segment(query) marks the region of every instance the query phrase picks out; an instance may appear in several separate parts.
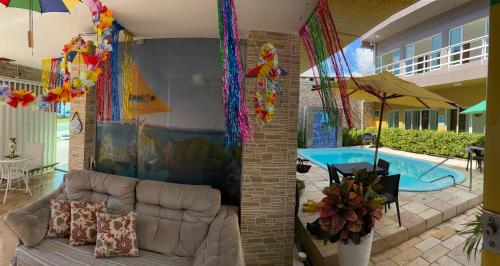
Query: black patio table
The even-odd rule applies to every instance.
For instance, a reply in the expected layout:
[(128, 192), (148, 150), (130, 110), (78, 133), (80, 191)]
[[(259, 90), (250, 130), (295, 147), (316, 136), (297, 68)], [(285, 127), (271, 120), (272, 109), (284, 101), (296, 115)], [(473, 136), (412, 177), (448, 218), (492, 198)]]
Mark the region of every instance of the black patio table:
[[(364, 162), (357, 162), (359, 163), (354, 163), (336, 164), (332, 165), (337, 169), (338, 172), (344, 176), (352, 176), (353, 174), (353, 170), (355, 169), (359, 170), (360, 169), (366, 169), (370, 172), (373, 168), (373, 164), (372, 163)], [(384, 174), (385, 170), (379, 167), (376, 167), (376, 172), (379, 174)]]

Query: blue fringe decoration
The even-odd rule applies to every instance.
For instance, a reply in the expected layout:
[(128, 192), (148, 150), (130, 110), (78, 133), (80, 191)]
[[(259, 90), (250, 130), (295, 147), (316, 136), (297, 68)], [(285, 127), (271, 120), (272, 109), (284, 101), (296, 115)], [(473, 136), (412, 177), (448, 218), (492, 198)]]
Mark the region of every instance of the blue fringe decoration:
[(111, 62), (111, 106), (112, 113), (111, 118), (112, 121), (119, 121), (121, 116), (120, 111), (121, 110), (120, 105), (119, 77), (118, 55), (119, 43), (119, 33), (123, 28), (117, 23), (113, 23), (113, 29), (111, 38), (112, 43)]

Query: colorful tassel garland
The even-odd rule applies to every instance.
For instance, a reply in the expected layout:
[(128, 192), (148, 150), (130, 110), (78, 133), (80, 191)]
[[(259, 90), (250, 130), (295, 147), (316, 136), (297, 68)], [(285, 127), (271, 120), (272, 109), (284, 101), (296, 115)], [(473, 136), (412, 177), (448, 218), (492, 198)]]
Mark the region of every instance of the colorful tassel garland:
[(239, 48), (239, 40), (236, 14), (233, 0), (218, 0), (219, 31), (220, 39), (220, 59), (222, 71), (222, 97), (225, 110), (226, 123), (225, 142), (225, 147), (227, 148), (239, 146), (252, 138), (253, 132), (248, 117), (248, 111), (244, 100), (243, 73)]
[[(360, 90), (361, 88), (353, 76), (347, 59), (343, 51), (341, 44), (328, 4), (328, 0), (320, 0), (314, 12), (299, 32), (308, 56), (316, 82), (317, 87), (323, 103), (323, 108), (325, 112), (329, 117), (330, 126), (341, 124), (342, 118), (337, 110), (334, 92), (330, 88), (330, 80), (329, 73), (333, 72), (339, 89), (342, 106), (347, 126), (351, 129), (357, 121), (352, 121), (359, 116), (354, 115), (350, 103), (346, 81), (344, 76), (347, 74), (354, 82)], [(328, 66), (328, 57), (330, 59), (332, 70)], [(316, 66), (319, 72), (314, 71)], [(319, 75), (319, 83), (317, 78)]]
[(119, 47), (119, 33), (122, 28), (117, 24), (113, 23), (112, 37), (111, 38), (112, 43), (111, 62), (111, 98), (111, 108), (112, 112), (111, 119), (113, 121), (120, 121), (120, 108), (121, 110), (120, 102), (119, 79), (118, 51)]
[(121, 71), (122, 85), (122, 97), (123, 117), (126, 121), (133, 118), (131, 108), (130, 102), (130, 98), (132, 93), (132, 60), (131, 53), (132, 49), (133, 35), (128, 31), (124, 29), (124, 37), (122, 57), (121, 63), (122, 63)]

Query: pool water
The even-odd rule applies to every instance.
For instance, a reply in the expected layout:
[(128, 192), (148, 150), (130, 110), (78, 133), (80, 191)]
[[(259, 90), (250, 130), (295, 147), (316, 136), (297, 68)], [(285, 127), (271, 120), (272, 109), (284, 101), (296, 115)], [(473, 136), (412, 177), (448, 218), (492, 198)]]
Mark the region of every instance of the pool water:
[[(452, 175), (458, 184), (462, 182), (466, 179), (462, 174), (457, 171), (447, 167), (439, 166), (423, 176), (419, 180), (419, 176), (437, 164), (435, 163), (408, 157), (379, 152), (379, 158), (390, 162), (389, 174), (401, 174), (400, 184), (399, 189), (405, 191), (429, 191), (442, 189), (453, 185), (453, 181), (450, 177), (430, 182), (446, 175)], [(328, 164), (354, 163), (357, 162), (373, 162), (375, 151), (361, 148), (326, 148), (324, 149), (299, 149), (299, 154), (326, 169)]]

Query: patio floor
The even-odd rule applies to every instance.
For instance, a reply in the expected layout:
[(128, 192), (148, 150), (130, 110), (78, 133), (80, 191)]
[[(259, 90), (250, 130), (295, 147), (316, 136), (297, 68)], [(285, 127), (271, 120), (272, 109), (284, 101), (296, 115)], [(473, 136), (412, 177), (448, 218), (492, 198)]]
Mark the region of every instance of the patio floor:
[(472, 256), (469, 262), (463, 249), (465, 238), (457, 234), (463, 227), (464, 222), (474, 219), (473, 213), (478, 209), (474, 208), (467, 211), (463, 214), (455, 217), (417, 236), (412, 238), (397, 246), (371, 257), (371, 265), (375, 266), (420, 265), (438, 265), (455, 266), (470, 265), (477, 266), (481, 265), (481, 254), (478, 252), (476, 261)]
[[(372, 254), (379, 254), (392, 248), (425, 232), (433, 230), (434, 227), (442, 225), (444, 221), (459, 221), (463, 216), (457, 216), (478, 205), (482, 202), (483, 176), (479, 171), (473, 170), (473, 183), (471, 192), (466, 188), (460, 186), (450, 187), (442, 190), (427, 192), (399, 192), (402, 228), (398, 226), (395, 205), (376, 223), (372, 250)], [(311, 235), (306, 230), (306, 224), (317, 219), (318, 213), (303, 212), (300, 207), (297, 222), (297, 235), (309, 257), (315, 265), (337, 265), (337, 251), (336, 244), (329, 243), (325, 246), (322, 241)], [(305, 181), (305, 190), (300, 198), (300, 206), (309, 199), (320, 201), (323, 197), (321, 190), (329, 184), (328, 171), (312, 163), (311, 170), (306, 174), (297, 174), (297, 178)], [(464, 185), (469, 185), (469, 172), (465, 172), (465, 160), (452, 159), (444, 165), (461, 172), (466, 178)], [(442, 161), (442, 158), (385, 149), (380, 150), (389, 153), (395, 153), (436, 162)], [(413, 258), (420, 256), (420, 253)]]

